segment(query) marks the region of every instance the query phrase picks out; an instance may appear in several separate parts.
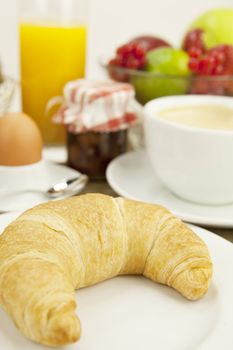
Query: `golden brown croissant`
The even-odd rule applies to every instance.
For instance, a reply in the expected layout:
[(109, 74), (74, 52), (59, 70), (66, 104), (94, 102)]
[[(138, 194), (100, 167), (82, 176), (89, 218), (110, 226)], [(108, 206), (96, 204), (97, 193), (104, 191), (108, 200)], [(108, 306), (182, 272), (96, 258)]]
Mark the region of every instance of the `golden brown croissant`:
[(27, 211), (5, 229), (4, 233), (0, 236), (0, 303), (24, 335), (37, 342), (52, 346), (61, 345), (77, 341), (80, 336), (80, 322), (75, 313), (75, 289), (91, 285), (121, 274), (141, 274), (157, 282), (173, 287), (187, 298), (193, 300), (200, 298), (206, 293), (212, 273), (212, 265), (206, 245), (183, 223), (162, 207), (98, 194), (91, 194), (40, 205)]

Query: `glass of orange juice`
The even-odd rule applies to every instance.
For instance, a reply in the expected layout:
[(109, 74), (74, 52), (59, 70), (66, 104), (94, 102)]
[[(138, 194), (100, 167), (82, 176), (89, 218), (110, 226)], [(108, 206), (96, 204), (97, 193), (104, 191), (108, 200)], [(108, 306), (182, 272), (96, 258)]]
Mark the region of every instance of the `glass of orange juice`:
[(64, 86), (68, 81), (84, 77), (85, 73), (86, 37), (87, 28), (86, 24), (87, 14), (87, 0), (20, 0), (20, 21), (19, 25), (20, 39), (20, 56), (22, 95), (22, 105), (23, 111), (32, 117), (40, 127), (45, 143), (50, 144), (63, 143), (64, 139), (64, 132), (63, 127), (52, 123), (52, 116), (55, 112), (54, 107), (48, 111), (47, 106), (49, 101), (56, 96), (62, 95), (62, 91)]

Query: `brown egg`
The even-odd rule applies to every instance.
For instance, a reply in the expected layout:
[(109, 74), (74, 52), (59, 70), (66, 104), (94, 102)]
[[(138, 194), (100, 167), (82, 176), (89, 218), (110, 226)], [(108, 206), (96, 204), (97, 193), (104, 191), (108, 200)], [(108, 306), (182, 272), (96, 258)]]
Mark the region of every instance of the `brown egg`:
[(0, 165), (9, 166), (14, 166), (27, 165), (35, 163), (41, 160), (42, 154), (42, 145), (43, 147), (42, 137), (38, 127), (34, 121), (28, 116), (22, 113), (8, 113), (0, 118)]

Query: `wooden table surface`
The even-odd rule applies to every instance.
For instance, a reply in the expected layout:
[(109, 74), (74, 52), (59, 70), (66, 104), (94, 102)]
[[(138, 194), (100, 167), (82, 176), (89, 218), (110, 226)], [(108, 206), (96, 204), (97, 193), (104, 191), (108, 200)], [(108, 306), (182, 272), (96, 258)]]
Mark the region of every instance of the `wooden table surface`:
[[(90, 182), (87, 186), (83, 192), (84, 193), (101, 193), (113, 196), (118, 196), (105, 181), (99, 181), (97, 182)], [(201, 226), (206, 229), (217, 234), (230, 241), (233, 242), (233, 230), (215, 228), (213, 227), (205, 227)]]

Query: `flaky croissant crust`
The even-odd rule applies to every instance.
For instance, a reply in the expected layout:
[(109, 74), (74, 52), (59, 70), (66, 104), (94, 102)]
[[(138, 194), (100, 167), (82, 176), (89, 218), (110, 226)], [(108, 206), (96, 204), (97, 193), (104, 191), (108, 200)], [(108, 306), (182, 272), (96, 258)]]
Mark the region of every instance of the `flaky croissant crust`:
[(80, 337), (80, 323), (76, 313), (75, 289), (86, 287), (118, 275), (129, 274), (143, 275), (151, 280), (173, 287), (188, 299), (195, 300), (203, 296), (207, 292), (212, 273), (212, 265), (208, 250), (204, 242), (183, 223), (163, 207), (134, 201), (97, 194), (89, 194), (64, 200), (42, 204), (27, 211), (5, 229), (4, 233), (0, 236), (0, 303), (13, 320), (16, 325), (25, 336), (39, 343), (51, 346), (59, 346), (77, 341)]

